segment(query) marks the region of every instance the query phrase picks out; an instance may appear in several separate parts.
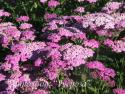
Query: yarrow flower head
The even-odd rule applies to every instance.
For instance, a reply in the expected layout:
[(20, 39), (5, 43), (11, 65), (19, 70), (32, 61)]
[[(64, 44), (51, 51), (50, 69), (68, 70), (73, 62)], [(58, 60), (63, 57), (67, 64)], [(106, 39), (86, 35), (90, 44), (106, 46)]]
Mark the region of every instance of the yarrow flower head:
[(49, 37), (48, 35), (48, 39), (52, 41), (53, 42), (59, 42), (61, 40), (61, 36), (55, 33), (51, 34)]
[(10, 13), (0, 9), (0, 17), (5, 17), (3, 16), (8, 17), (11, 15)]
[(16, 19), (16, 21), (21, 22), (28, 22), (29, 21), (29, 17), (27, 16), (20, 16), (20, 17)]
[(98, 48), (100, 44), (99, 43), (99, 42), (93, 39), (89, 40), (85, 40), (83, 44), (87, 47), (94, 48)]
[(88, 62), (86, 65), (87, 68), (92, 69), (104, 70), (105, 68), (105, 67), (101, 62), (97, 61), (90, 61), (92, 62)]
[(33, 26), (31, 24), (27, 23), (22, 23), (19, 28), (23, 30), (28, 29), (29, 29)]
[(17, 53), (21, 56), (20, 57), (21, 61), (27, 61), (27, 59), (31, 59), (31, 58), (33, 54), (33, 52), (37, 51), (38, 50), (42, 49), (47, 45), (43, 42), (31, 42), (33, 43), (28, 43), (24, 44), (24, 43), (13, 45), (11, 48), (12, 52)]
[(44, 4), (45, 3), (49, 0), (40, 0), (40, 2)]
[(108, 39), (104, 41), (104, 44), (111, 48), (113, 51), (119, 53), (120, 52), (124, 52), (125, 50), (125, 42), (122, 40), (117, 40), (115, 41), (109, 40)]
[(78, 7), (73, 11), (80, 13), (81, 13), (85, 12), (85, 8), (83, 7)]
[(13, 40), (16, 41), (18, 41), (20, 37), (21, 33), (17, 28), (17, 27), (13, 25), (14, 24), (10, 22), (6, 22), (4, 23), (0, 23), (0, 40), (1, 38), (0, 42), (2, 45), (6, 47), (7, 46), (11, 44)]
[(113, 29), (116, 27), (114, 27), (116, 23), (115, 22), (115, 18), (110, 15), (103, 13), (95, 13), (93, 14), (88, 14), (83, 17), (83, 27), (86, 28), (90, 26), (90, 29), (94, 29), (95, 31), (95, 28), (103, 26), (105, 30), (106, 29), (111, 29), (109, 28)]
[(63, 60), (67, 61), (67, 63), (71, 63), (73, 67), (74, 66), (78, 66), (82, 64), (85, 64), (85, 59), (89, 58), (87, 57), (92, 57), (94, 53), (94, 51), (88, 48), (83, 48), (82, 46), (76, 45), (72, 45), (72, 46), (68, 48), (63, 51)]
[(98, 1), (96, 0), (85, 0), (88, 1), (90, 3), (94, 3)]
[(114, 94), (125, 94), (125, 89), (119, 88), (115, 88), (117, 89), (113, 89)]
[(58, 1), (54, 0), (50, 0), (48, 3), (48, 5), (50, 8), (54, 8), (58, 6), (60, 3)]
[(57, 18), (57, 14), (53, 13), (49, 14), (51, 13), (45, 13), (44, 18), (46, 21), (49, 21), (53, 19)]
[(28, 41), (29, 40), (33, 41), (34, 40), (36, 36), (34, 35), (34, 31), (28, 30), (24, 31), (21, 33), (21, 38), (20, 39), (24, 41)]
[(110, 13), (114, 12), (122, 6), (122, 3), (118, 2), (108, 2), (102, 10), (108, 12), (106, 13)]
[(94, 71), (90, 73), (93, 78), (95, 79), (100, 78), (98, 79), (102, 80), (106, 82), (108, 86), (113, 87), (115, 86), (115, 81), (111, 79), (113, 78), (117, 75), (116, 74), (115, 70), (114, 70), (110, 68), (108, 68), (103, 64), (99, 61), (91, 61), (87, 63), (86, 66), (87, 68), (91, 69), (95, 70)]

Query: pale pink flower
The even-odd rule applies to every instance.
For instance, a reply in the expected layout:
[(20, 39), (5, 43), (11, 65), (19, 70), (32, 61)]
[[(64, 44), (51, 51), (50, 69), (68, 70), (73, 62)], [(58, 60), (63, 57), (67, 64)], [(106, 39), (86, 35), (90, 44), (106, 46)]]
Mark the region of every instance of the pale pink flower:
[(80, 13), (81, 13), (85, 12), (85, 8), (83, 7), (78, 7), (73, 11)]
[(25, 30), (25, 29), (29, 29), (33, 26), (31, 24), (27, 23), (22, 23), (19, 28)]
[(87, 68), (92, 69), (104, 70), (105, 68), (104, 64), (103, 64), (99, 61), (90, 61), (92, 62), (88, 62), (86, 65)]
[(53, 42), (59, 42), (61, 40), (61, 36), (55, 33), (51, 34), (49, 37), (48, 35), (48, 39), (52, 41)]
[(21, 22), (28, 22), (29, 21), (29, 17), (27, 16), (20, 16), (20, 17), (16, 19), (16, 21)]
[(115, 88), (117, 89), (113, 89), (114, 94), (125, 94), (125, 89), (119, 88)]
[(90, 3), (94, 3), (98, 1), (96, 0), (85, 0), (88, 1)]
[(40, 0), (40, 2), (44, 4), (45, 3), (49, 0)]
[(92, 48), (99, 48), (100, 43), (96, 40), (94, 39), (90, 39), (92, 40), (85, 40), (83, 44), (84, 44), (84, 46)]
[(50, 0), (48, 3), (48, 5), (50, 8), (54, 8), (58, 6), (60, 3), (58, 1), (54, 0)]

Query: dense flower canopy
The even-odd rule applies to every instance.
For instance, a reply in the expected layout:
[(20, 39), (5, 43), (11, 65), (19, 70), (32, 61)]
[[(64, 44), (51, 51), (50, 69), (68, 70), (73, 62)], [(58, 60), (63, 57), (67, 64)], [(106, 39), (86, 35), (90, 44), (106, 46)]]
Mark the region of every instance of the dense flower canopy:
[(125, 78), (125, 62), (124, 64), (125, 56), (125, 10), (125, 1), (119, 0), (112, 1), (106, 0), (69, 0), (30, 0), (26, 2), (24, 0), (20, 1), (12, 0), (0, 0), (0, 6), (2, 6), (0, 10), (0, 94), (125, 94), (125, 87), (124, 82)]

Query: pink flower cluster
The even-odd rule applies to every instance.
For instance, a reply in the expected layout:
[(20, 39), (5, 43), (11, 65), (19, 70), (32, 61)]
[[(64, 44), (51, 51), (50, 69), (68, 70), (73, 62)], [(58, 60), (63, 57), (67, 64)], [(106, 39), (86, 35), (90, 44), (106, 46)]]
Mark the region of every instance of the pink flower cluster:
[(87, 68), (95, 70), (95, 71), (91, 73), (92, 77), (97, 79), (98, 78), (103, 80), (106, 81), (109, 86), (114, 87), (115, 85), (115, 81), (111, 79), (114, 78), (116, 75), (116, 73), (113, 69), (105, 67), (101, 62), (97, 61), (90, 61), (92, 62), (88, 62), (86, 65)]
[(0, 23), (0, 29), (1, 27), (0, 32), (0, 40), (1, 38), (0, 43), (4, 46), (6, 46), (12, 43), (13, 40), (18, 41), (20, 37), (21, 33), (17, 28), (17, 27), (12, 24), (14, 23), (8, 22), (3, 22), (5, 23)]
[(85, 40), (84, 42), (84, 44), (86, 47), (95, 48), (99, 48), (99, 42), (93, 39), (89, 40)]
[(105, 6), (105, 8), (104, 6), (102, 10), (106, 12), (107, 13), (112, 13), (119, 9), (123, 4), (120, 2), (108, 2)]
[(0, 10), (0, 17), (9, 17), (11, 14), (10, 13), (3, 10)]
[(76, 1), (81, 2), (86, 1), (90, 3), (94, 3), (98, 1), (99, 0), (78, 0)]
[(102, 28), (100, 29), (106, 29), (107, 30), (112, 29), (116, 29), (117, 27), (115, 26), (118, 26), (121, 22), (122, 21), (125, 19), (125, 14), (123, 13), (120, 14), (120, 13), (113, 14), (109, 15), (111, 14), (101, 13), (96, 13), (92, 14), (88, 14), (84, 16), (83, 17), (82, 21), (83, 19), (83, 27), (85, 28), (90, 27), (91, 30), (95, 30), (100, 27)]
[(16, 19), (16, 21), (23, 22), (28, 22), (29, 21), (29, 17), (27, 16), (20, 16), (20, 17)]
[(60, 2), (57, 0), (48, 0), (50, 1), (46, 0), (40, 0), (41, 3), (44, 4), (48, 1), (48, 7), (50, 8), (54, 8), (58, 6), (59, 4), (60, 6)]
[(125, 89), (117, 88), (113, 90), (114, 94), (125, 94)]
[(114, 52), (120, 53), (121, 52), (125, 52), (125, 42), (122, 40), (117, 40), (115, 41), (108, 39), (104, 41), (104, 44), (111, 48)]
[(80, 13), (86, 12), (85, 11), (84, 7), (78, 7), (73, 11)]
[(66, 62), (70, 64), (74, 67), (82, 65), (80, 64), (85, 64), (86, 63), (85, 59), (86, 59), (93, 56), (94, 52), (94, 51), (88, 48), (84, 48), (81, 46), (77, 45), (73, 45), (67, 48), (63, 51), (63, 60), (68, 61)]

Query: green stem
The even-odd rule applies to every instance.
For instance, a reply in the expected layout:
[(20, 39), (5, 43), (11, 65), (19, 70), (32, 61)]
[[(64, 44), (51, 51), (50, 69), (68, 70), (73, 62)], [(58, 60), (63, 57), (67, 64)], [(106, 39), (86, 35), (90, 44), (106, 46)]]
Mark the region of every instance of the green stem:
[(29, 16), (28, 13), (28, 12), (24, 4), (24, 2), (22, 2), (22, 5), (25, 12), (27, 16)]

